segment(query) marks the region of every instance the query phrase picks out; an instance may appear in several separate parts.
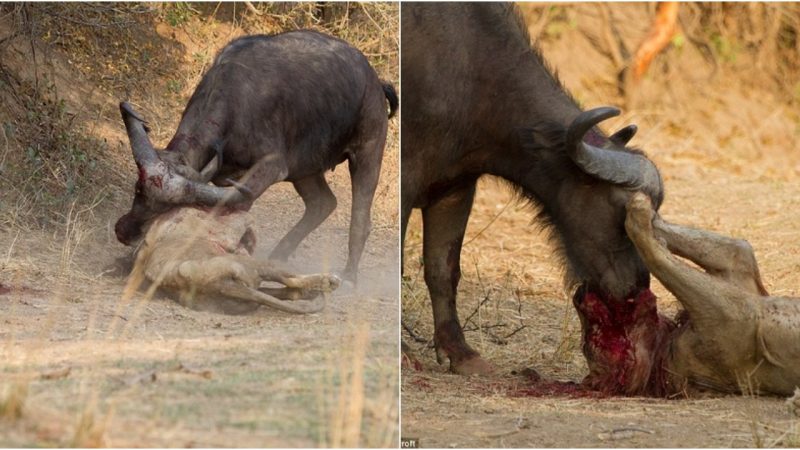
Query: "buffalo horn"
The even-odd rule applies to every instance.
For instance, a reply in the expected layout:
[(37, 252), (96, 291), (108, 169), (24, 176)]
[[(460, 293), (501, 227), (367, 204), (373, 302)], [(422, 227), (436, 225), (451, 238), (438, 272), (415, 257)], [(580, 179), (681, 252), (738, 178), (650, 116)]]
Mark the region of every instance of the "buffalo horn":
[(655, 192), (661, 192), (661, 179), (658, 171), (654, 164), (643, 155), (627, 151), (610, 150), (594, 146), (585, 142), (583, 138), (590, 129), (602, 121), (620, 114), (618, 108), (608, 107), (600, 107), (581, 113), (573, 122), (567, 131), (566, 144), (567, 151), (571, 159), (586, 173), (606, 181), (634, 189)]
[(126, 129), (133, 153), (134, 159), (139, 167), (149, 166), (158, 162), (159, 158), (149, 139), (147, 132), (146, 122), (132, 107), (128, 102), (120, 102), (120, 110)]
[[(215, 145), (216, 154), (203, 170), (200, 176), (201, 182), (194, 181), (167, 168), (166, 163), (162, 162), (149, 139), (144, 119), (126, 102), (120, 102), (120, 109), (137, 165), (153, 173), (160, 173), (163, 177), (163, 188), (152, 190), (149, 194), (158, 200), (178, 204), (196, 203), (206, 206), (229, 205), (247, 202), (253, 199), (253, 193), (244, 186), (238, 183), (226, 188), (208, 185), (206, 177), (211, 178), (216, 175), (221, 166), (223, 141)], [(187, 192), (194, 192), (193, 196)]]
[(200, 182), (205, 183), (209, 182), (222, 168), (223, 156), (223, 152), (224, 148), (227, 143), (227, 139), (218, 141), (212, 146), (215, 151), (215, 155), (203, 169), (200, 173), (199, 179)]
[(232, 205), (246, 203), (252, 200), (253, 196), (251, 191), (237, 182), (235, 187), (220, 187), (202, 183), (186, 181), (192, 185), (195, 194), (194, 199), (197, 203), (205, 206)]
[(210, 181), (218, 172), (221, 166), (220, 160), (219, 156), (215, 155), (209, 163), (203, 168), (198, 177), (198, 181), (202, 183), (206, 183)]
[(610, 141), (617, 145), (624, 146), (632, 139), (638, 130), (638, 128), (635, 124), (631, 124), (619, 130), (609, 137)]

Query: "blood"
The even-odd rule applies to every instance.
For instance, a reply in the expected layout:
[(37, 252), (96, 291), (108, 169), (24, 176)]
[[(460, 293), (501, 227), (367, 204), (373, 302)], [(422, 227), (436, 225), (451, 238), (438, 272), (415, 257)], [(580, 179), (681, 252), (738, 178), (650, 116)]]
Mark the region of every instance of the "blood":
[(674, 323), (657, 312), (656, 297), (649, 288), (643, 288), (621, 300), (582, 287), (575, 295), (574, 303), (583, 320), (584, 353), (591, 371), (582, 384), (608, 394), (666, 396), (667, 377), (663, 366), (666, 353), (669, 347), (669, 335), (675, 327)]
[[(209, 213), (214, 212), (218, 216), (223, 217), (243, 212), (247, 212), (252, 207), (252, 203), (242, 203), (240, 204), (231, 205), (213, 206), (193, 205), (191, 206), (197, 209)], [(185, 192), (194, 192), (188, 190)]]
[(451, 320), (443, 323), (436, 327), (434, 335), (437, 348), (445, 353), (450, 359), (451, 363), (463, 361), (473, 357), (479, 356), (477, 352), (470, 348), (466, 342), (460, 324), (455, 320)]
[(153, 175), (155, 176), (150, 176), (148, 179), (152, 185), (156, 187), (157, 188), (161, 189), (163, 185), (163, 177), (160, 175)]
[(517, 398), (522, 397), (551, 397), (588, 398), (605, 398), (610, 395), (604, 392), (590, 389), (584, 385), (573, 382), (551, 381), (537, 381), (535, 383), (514, 389), (512, 389), (508, 392), (508, 396)]
[(402, 367), (405, 368), (411, 369), (415, 371), (420, 372), (424, 370), (424, 368), (421, 362), (406, 355), (403, 355), (402, 360)]
[(0, 283), (0, 295), (4, 295), (9, 294), (13, 292), (22, 293), (40, 294), (44, 291), (38, 289), (32, 288), (28, 286), (24, 285), (11, 286), (11, 285)]
[(432, 388), (429, 382), (422, 378), (414, 378), (410, 383), (424, 391), (430, 391), (433, 389)]

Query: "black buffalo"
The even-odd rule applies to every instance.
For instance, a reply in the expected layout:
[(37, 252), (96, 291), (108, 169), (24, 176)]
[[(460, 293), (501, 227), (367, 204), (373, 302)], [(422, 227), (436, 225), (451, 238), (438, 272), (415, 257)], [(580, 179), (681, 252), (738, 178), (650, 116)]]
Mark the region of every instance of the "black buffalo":
[(163, 152), (155, 151), (149, 140), (144, 120), (125, 102), (120, 107), (139, 172), (132, 209), (118, 220), (115, 229), (119, 242), (130, 244), (141, 237), (143, 229), (154, 216), (180, 205), (218, 206), (245, 209), (271, 185), (281, 181), (291, 181), (307, 207), (302, 218), (277, 245), (271, 256), (284, 260), (295, 250), (300, 241), (321, 224), (336, 207), (337, 202), (324, 177), (326, 171), (347, 160), (351, 177), (353, 198), (347, 263), (343, 275), (345, 279), (355, 281), (359, 262), (370, 230), (370, 210), (379, 175), (387, 130), (387, 98), (392, 116), (399, 103), (392, 85), (381, 82), (363, 54), (342, 40), (316, 32), (303, 30), (269, 36), (260, 35), (238, 38), (222, 49), (194, 92), (184, 112), (176, 133)]
[(451, 370), (462, 373), (486, 372), (492, 369), (466, 342), (456, 313), (455, 298), (460, 275), (460, 251), (478, 177), (488, 173), (503, 178), (540, 209), (540, 219), (551, 226), (566, 259), (569, 285), (583, 284), (587, 289), (620, 301), (649, 286), (649, 274), (624, 230), (625, 204), (635, 190), (647, 192), (657, 207), (663, 199), (662, 180), (656, 167), (641, 152), (624, 147), (637, 128), (628, 126), (608, 138), (595, 125), (620, 113), (617, 109), (606, 107), (583, 111), (547, 67), (540, 53), (531, 46), (525, 25), (513, 7), (505, 3), (482, 3), (407, 3), (402, 6), (402, 48), (401, 71), (404, 90), (402, 124), (402, 187), (401, 224), (403, 237), (412, 208), (421, 208), (423, 219), (424, 272), (433, 307), (437, 356), (440, 362), (449, 357)]

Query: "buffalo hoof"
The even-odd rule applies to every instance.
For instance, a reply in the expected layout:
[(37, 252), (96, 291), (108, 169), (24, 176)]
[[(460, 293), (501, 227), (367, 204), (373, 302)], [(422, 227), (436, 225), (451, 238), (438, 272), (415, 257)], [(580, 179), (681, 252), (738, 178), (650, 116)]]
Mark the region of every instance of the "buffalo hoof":
[(479, 356), (473, 356), (473, 357), (457, 362), (451, 362), (451, 371), (457, 374), (464, 375), (472, 375), (489, 376), (494, 374), (495, 372), (494, 368), (485, 360)]

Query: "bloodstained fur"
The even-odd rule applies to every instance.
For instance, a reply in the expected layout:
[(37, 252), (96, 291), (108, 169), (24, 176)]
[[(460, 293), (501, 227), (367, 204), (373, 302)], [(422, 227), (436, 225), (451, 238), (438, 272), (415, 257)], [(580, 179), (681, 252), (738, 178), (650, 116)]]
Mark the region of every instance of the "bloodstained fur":
[(648, 289), (641, 289), (621, 301), (591, 290), (583, 286), (575, 293), (574, 304), (582, 319), (583, 333), (583, 349), (591, 372), (583, 381), (584, 386), (612, 395), (641, 395), (662, 397), (668, 394), (668, 379), (664, 364), (669, 347), (670, 337), (675, 329), (675, 323), (657, 312), (656, 296)]

